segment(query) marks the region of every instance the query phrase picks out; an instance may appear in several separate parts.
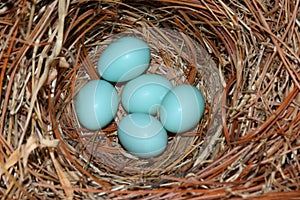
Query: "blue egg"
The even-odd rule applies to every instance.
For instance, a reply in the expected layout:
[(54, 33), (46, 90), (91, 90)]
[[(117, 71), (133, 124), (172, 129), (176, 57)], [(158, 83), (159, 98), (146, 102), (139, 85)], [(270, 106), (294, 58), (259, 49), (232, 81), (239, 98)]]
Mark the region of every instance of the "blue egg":
[(171, 132), (178, 133), (185, 132), (190, 130), (196, 126), (200, 120), (204, 112), (205, 104), (204, 98), (199, 90), (195, 87), (187, 84), (183, 84), (173, 88), (167, 93), (162, 102), (159, 111), (160, 119), (165, 129)]
[(126, 36), (122, 38), (118, 39), (110, 44), (103, 52), (99, 58), (98, 63), (98, 71), (102, 78), (108, 81), (113, 82), (121, 82), (130, 80), (140, 75), (149, 67), (150, 59), (150, 50), (148, 45), (143, 40), (133, 37)]
[(168, 139), (167, 138), (167, 132), (163, 127), (159, 120), (148, 114), (142, 113), (133, 113), (124, 117), (120, 122), (118, 128), (118, 137), (121, 143), (126, 150), (135, 155), (142, 158), (148, 158), (160, 155), (166, 148)]
[(106, 126), (111, 122), (117, 112), (119, 99), (118, 100), (118, 95), (115, 89), (111, 84), (106, 81), (102, 80), (91, 80), (81, 88), (75, 98), (75, 110), (77, 114), (78, 119), (81, 125), (90, 130), (96, 130)]
[(159, 106), (164, 97), (169, 91), (173, 87), (169, 80), (161, 76), (153, 74), (145, 74), (128, 82), (125, 86), (122, 91), (121, 100), (122, 104), (126, 111), (132, 113), (137, 112), (148, 113), (153, 115), (157, 114)]

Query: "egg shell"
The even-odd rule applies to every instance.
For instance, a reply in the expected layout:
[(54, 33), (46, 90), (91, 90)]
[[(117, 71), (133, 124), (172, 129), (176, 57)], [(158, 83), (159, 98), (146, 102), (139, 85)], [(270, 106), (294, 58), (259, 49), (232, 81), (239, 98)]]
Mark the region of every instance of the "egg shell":
[(132, 113), (137, 112), (148, 113), (153, 115), (157, 114), (159, 106), (164, 97), (169, 91), (172, 87), (171, 82), (167, 79), (159, 75), (153, 74), (144, 74), (128, 82), (125, 86), (122, 91), (121, 100), (122, 104), (126, 111)]
[(160, 155), (165, 149), (167, 145), (167, 132), (163, 127), (159, 120), (148, 114), (142, 113), (133, 113), (124, 117), (120, 122), (118, 128), (118, 137), (121, 143), (126, 150), (135, 155), (142, 158), (148, 158)]
[(99, 58), (98, 63), (98, 71), (102, 78), (107, 80), (111, 82), (121, 82), (130, 80), (140, 75), (149, 67), (150, 59), (150, 51), (149, 47), (146, 42), (140, 39), (133, 37), (127, 36), (116, 40), (109, 45), (107, 47), (103, 52)]
[(117, 112), (119, 99), (117, 93), (115, 89), (111, 84), (106, 81), (102, 80), (93, 80), (86, 83), (79, 91), (75, 98), (75, 108), (77, 115), (79, 121), (81, 125), (90, 130), (95, 130), (103, 128), (111, 122)]
[(183, 84), (172, 88), (166, 95), (163, 100), (160, 107), (159, 111), (160, 119), (165, 129), (171, 132), (176, 133), (181, 133), (190, 130), (196, 126), (200, 120), (203, 114), (205, 106), (205, 101), (200, 91), (195, 87), (187, 84)]

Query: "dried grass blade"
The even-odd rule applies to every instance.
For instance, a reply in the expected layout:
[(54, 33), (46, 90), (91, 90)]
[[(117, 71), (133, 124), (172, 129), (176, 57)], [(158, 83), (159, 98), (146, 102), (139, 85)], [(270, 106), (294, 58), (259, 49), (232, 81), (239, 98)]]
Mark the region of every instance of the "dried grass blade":
[(61, 165), (59, 163), (56, 159), (54, 155), (53, 151), (50, 151), (50, 155), (54, 166), (56, 170), (58, 177), (66, 195), (66, 199), (71, 200), (69, 199), (73, 199), (74, 194), (74, 190), (72, 189), (71, 184), (67, 176), (62, 169)]

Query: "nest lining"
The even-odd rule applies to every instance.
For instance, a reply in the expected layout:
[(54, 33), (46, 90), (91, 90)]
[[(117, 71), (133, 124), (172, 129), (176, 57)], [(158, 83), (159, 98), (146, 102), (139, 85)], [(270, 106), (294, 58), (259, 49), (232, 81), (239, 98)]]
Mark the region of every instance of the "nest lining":
[[(152, 59), (150, 67), (146, 73), (153, 73), (161, 75), (167, 78), (175, 85), (186, 83), (189, 81), (200, 89), (206, 98), (207, 106), (205, 118), (193, 131), (177, 135), (175, 134), (170, 134), (167, 150), (160, 157), (145, 160), (141, 160), (123, 150), (118, 141), (116, 133), (116, 129), (118, 122), (126, 113), (120, 104), (115, 122), (108, 126), (109, 131), (92, 132), (86, 131), (79, 132), (82, 138), (79, 142), (81, 145), (80, 153), (87, 149), (90, 158), (95, 160), (100, 166), (106, 166), (110, 169), (114, 168), (114, 173), (134, 175), (139, 179), (138, 173), (144, 176), (157, 176), (162, 173), (174, 171), (178, 171), (178, 168), (195, 161), (200, 162), (212, 153), (205, 149), (212, 149), (217, 142), (217, 139), (211, 140), (211, 138), (218, 138), (221, 132), (220, 107), (220, 97), (222, 92), (222, 88), (219, 76), (214, 64), (205, 50), (196, 42), (181, 33), (168, 29), (156, 29), (142, 25), (143, 29), (135, 29), (129, 30), (124, 33), (115, 35), (100, 43), (93, 49), (92, 49), (88, 58), (93, 64), (92, 68), (96, 68), (98, 59), (104, 49), (117, 38), (123, 37), (127, 35), (137, 37), (146, 41), (150, 45)], [(86, 67), (81, 67), (78, 72), (77, 83), (79, 87), (91, 79), (85, 70)], [(120, 93), (125, 83), (117, 83), (115, 86)], [(191, 78), (188, 78), (193, 68), (200, 68), (194, 71), (195, 75)], [(76, 118), (76, 116), (65, 113), (67, 117)], [(186, 157), (190, 157), (188, 161), (184, 161)], [(195, 149), (204, 149), (201, 151), (195, 151)], [(210, 124), (208, 120), (214, 121)], [(82, 129), (79, 125), (78, 130)], [(206, 78), (199, 77), (201, 75)], [(76, 127), (73, 123), (73, 128)], [(206, 141), (203, 140), (207, 137)]]

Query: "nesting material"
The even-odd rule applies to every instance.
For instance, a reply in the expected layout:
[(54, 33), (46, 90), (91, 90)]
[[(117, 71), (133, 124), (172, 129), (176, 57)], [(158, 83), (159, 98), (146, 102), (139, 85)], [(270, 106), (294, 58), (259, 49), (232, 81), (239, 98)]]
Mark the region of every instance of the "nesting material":
[[(125, 1), (111, 0), (97, 1), (75, 0), (15, 1), (8, 0), (0, 2), (0, 196), (4, 199), (130, 199), (227, 199), (231, 198), (298, 199), (300, 191), (300, 93), (299, 49), (300, 42), (299, 1), (214, 1), (210, 0), (196, 1), (171, 0), (143, 1)], [(195, 130), (179, 136), (169, 137), (168, 150), (159, 157), (148, 160), (141, 160), (129, 154), (120, 147), (116, 135), (118, 121), (125, 113), (121, 109), (114, 122), (101, 131), (91, 133), (79, 126), (73, 107), (73, 97), (88, 79), (99, 79), (95, 63), (108, 42), (120, 34), (133, 34), (150, 43), (152, 56), (150, 72), (164, 75), (175, 83), (187, 82), (198, 87), (203, 93), (207, 101), (204, 117)], [(117, 83), (116, 88), (120, 91), (123, 86)], [(186, 49), (182, 48), (181, 44), (186, 45)]]

